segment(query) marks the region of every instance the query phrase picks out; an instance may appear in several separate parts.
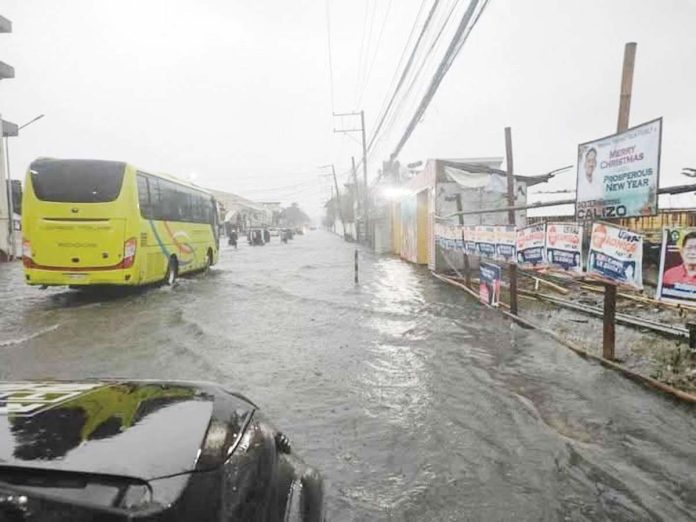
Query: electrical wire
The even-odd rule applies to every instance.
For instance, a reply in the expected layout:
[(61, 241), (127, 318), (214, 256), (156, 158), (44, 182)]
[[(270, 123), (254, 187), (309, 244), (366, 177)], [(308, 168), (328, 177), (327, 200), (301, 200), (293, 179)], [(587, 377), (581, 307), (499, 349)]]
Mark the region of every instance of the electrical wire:
[(363, 85), (358, 101), (357, 106), (360, 107), (365, 93), (368, 86), (371, 75), (380, 47), (387, 20), (388, 19), (392, 3), (392, 0), (389, 0), (383, 17), (376, 44), (374, 53), (367, 69), (367, 73)]
[(436, 10), (440, 0), (434, 0), (430, 10), (405, 66), (398, 82), (393, 92), (386, 109), (380, 118), (367, 145), (367, 149), (370, 150), (377, 136), (381, 129), (385, 119), (391, 108), (398, 93), (401, 88), (412, 65), (417, 51), (418, 51), (420, 44)]
[(328, 55), (329, 64), (330, 86), (330, 91), (331, 105), (332, 115), (335, 111), (334, 83), (332, 57), (331, 38), (330, 10), (329, 4), (330, 0), (325, 0), (326, 12), (327, 37)]
[(445, 76), (467, 39), (471, 31), (478, 21), (482, 13), (485, 9), (489, 0), (482, 0), (481, 8), (471, 24), (469, 23), (480, 0), (471, 0), (469, 6), (462, 17), (458, 28), (434, 75), (427, 90), (401, 138), (390, 156), (391, 161), (396, 158), (425, 112)]

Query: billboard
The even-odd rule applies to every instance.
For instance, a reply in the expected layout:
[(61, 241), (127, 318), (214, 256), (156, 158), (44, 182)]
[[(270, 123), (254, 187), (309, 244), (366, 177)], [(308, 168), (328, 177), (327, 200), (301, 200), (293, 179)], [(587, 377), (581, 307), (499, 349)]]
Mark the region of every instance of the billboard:
[(546, 231), (544, 222), (518, 229), (516, 235), (516, 250), (517, 264), (522, 268), (537, 269), (546, 267), (546, 256), (545, 249)]
[(658, 286), (656, 295), (658, 299), (680, 302), (685, 304), (696, 305), (696, 228), (664, 228), (663, 233)]
[(516, 229), (515, 225), (502, 225), (500, 226), (496, 226), (495, 234), (496, 252), (495, 258), (498, 260), (510, 263), (515, 263), (515, 257)]
[(480, 301), (491, 306), (497, 307), (499, 303), (501, 280), (501, 269), (498, 265), (482, 262), (480, 263), (479, 278), (479, 293)]
[(582, 225), (575, 223), (557, 223), (551, 222), (546, 224), (546, 255), (548, 264), (550, 268), (563, 270), (567, 272), (582, 273), (582, 247), (583, 229)]
[(643, 239), (641, 235), (624, 228), (603, 223), (593, 223), (588, 260), (587, 273), (593, 278), (608, 282), (629, 286), (635, 289), (642, 289), (642, 273)]
[(576, 198), (576, 217), (580, 220), (652, 215), (657, 215), (659, 170), (661, 145), (662, 119), (660, 118), (616, 134), (579, 145), (578, 150)]

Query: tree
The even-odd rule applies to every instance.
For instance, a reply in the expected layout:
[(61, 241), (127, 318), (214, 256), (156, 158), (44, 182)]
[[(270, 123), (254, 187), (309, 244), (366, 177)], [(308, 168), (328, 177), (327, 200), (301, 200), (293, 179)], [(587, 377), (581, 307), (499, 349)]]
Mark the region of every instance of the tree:
[(300, 227), (310, 223), (310, 218), (299, 206), (295, 201), (290, 206), (282, 210), (280, 216), (281, 220), (289, 227)]

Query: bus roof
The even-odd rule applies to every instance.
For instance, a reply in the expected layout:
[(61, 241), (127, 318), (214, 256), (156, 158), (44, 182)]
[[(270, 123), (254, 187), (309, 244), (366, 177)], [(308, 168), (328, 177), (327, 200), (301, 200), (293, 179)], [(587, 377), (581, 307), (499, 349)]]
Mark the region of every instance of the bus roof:
[(66, 159), (62, 158), (40, 157), (33, 161), (30, 167), (36, 162), (46, 161), (65, 162), (74, 162), (87, 161), (108, 163), (115, 164), (120, 164), (134, 169), (138, 172), (168, 180), (191, 189), (204, 193), (214, 198), (214, 195), (206, 189), (195, 184), (165, 173), (155, 173), (146, 171), (128, 162), (112, 160), (99, 160), (83, 158), (72, 158)]

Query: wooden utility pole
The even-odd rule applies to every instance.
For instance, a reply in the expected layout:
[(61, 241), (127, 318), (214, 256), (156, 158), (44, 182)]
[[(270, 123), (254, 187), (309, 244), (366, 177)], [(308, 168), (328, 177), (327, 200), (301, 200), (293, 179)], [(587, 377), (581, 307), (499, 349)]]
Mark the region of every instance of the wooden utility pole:
[[(351, 157), (352, 167), (352, 172), (355, 189), (354, 197), (355, 205), (359, 207), (359, 190), (357, 176), (355, 160), (354, 156)], [(356, 236), (356, 240), (359, 244), (360, 240), (360, 228), (358, 225), (356, 217), (359, 213), (354, 212), (354, 220)]]
[(336, 202), (338, 209), (343, 229), (343, 235), (345, 238), (346, 232), (346, 227), (344, 217), (343, 215), (341, 202), (339, 189), (336, 176), (334, 164), (331, 164), (332, 173), (336, 192)]
[[(505, 127), (506, 156), (507, 174), (507, 191), (508, 213), (508, 221), (510, 225), (516, 225), (514, 208), (515, 204), (515, 193), (513, 168), (513, 157), (511, 131), (511, 127)], [(517, 290), (517, 267), (515, 263), (515, 258), (508, 264), (510, 284), (510, 313), (514, 315), (518, 315)]]
[[(617, 132), (621, 132), (627, 130), (629, 126), (630, 107), (632, 92), (633, 77), (637, 45), (635, 42), (630, 42), (625, 45), (622, 73), (619, 108), (617, 124)], [(610, 360), (615, 360), (615, 317), (616, 311), (617, 289), (616, 285), (607, 283), (605, 285), (603, 316), (603, 358)]]

